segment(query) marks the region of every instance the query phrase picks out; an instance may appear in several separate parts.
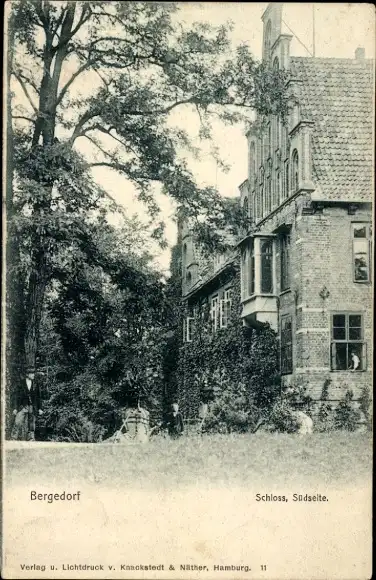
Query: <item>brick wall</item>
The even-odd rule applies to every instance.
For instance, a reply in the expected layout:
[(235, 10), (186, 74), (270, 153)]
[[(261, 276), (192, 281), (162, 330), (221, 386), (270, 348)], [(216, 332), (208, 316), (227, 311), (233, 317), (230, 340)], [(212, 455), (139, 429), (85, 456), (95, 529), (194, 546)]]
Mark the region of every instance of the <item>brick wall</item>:
[[(356, 399), (364, 385), (371, 386), (372, 340), (372, 290), (369, 284), (354, 283), (353, 278), (352, 222), (371, 222), (371, 215), (369, 211), (359, 211), (354, 215), (349, 215), (346, 207), (326, 207), (321, 214), (298, 215), (295, 226), (295, 248), (292, 254), (292, 266), (297, 293), (297, 301), (295, 314), (294, 357), (294, 374), (284, 381), (303, 381), (308, 383), (310, 394), (319, 399), (326, 377), (331, 379), (329, 398), (335, 400), (341, 399), (347, 388), (352, 388)], [(331, 335), (331, 316), (332, 312), (362, 312), (364, 320), (364, 339), (367, 344), (367, 370), (363, 372), (341, 371), (331, 371), (330, 349)], [(281, 301), (281, 312), (287, 309), (285, 303)]]

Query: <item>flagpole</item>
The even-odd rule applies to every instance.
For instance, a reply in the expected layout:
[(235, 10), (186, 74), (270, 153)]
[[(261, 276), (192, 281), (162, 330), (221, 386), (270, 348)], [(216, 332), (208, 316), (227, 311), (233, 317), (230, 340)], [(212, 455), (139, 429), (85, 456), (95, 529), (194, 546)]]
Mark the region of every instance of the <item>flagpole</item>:
[(312, 3), (312, 25), (313, 23), (312, 32), (312, 54), (314, 58), (315, 56), (315, 5), (316, 4)]

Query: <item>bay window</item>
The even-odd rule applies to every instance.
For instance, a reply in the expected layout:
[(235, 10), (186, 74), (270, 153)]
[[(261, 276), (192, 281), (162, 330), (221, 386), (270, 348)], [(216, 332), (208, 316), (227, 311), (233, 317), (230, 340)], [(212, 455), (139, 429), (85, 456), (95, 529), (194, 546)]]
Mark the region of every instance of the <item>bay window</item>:
[(273, 294), (274, 290), (275, 267), (274, 244), (274, 238), (270, 237), (268, 238), (255, 236), (249, 243), (248, 247), (242, 252), (242, 298), (244, 300), (255, 295), (264, 294)]

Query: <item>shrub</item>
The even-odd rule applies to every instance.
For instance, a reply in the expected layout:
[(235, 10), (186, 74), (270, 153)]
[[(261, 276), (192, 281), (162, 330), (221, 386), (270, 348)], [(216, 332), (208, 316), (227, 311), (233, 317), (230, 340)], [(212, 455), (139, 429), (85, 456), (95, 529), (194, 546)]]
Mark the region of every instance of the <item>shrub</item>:
[(347, 390), (345, 394), (343, 399), (339, 402), (335, 410), (334, 420), (334, 424), (336, 429), (343, 429), (349, 431), (354, 431), (356, 430), (361, 419), (361, 415), (360, 411), (354, 408), (353, 396), (353, 392), (351, 390)]
[(274, 406), (271, 413), (269, 417), (269, 431), (274, 432), (293, 433), (297, 431), (299, 424), (295, 416), (294, 415), (294, 411), (287, 401), (281, 398)]
[(177, 376), (178, 380), (178, 397), (184, 418), (197, 419), (200, 402), (210, 403), (211, 412), (206, 421), (207, 430), (242, 432), (249, 429), (256, 423), (255, 418), (265, 409), (270, 409), (280, 391), (278, 371), (278, 345), (275, 333), (268, 324), (257, 329), (244, 327), (241, 317), (240, 288), (240, 276), (238, 266), (232, 280), (234, 298), (227, 328), (211, 333), (211, 321), (205, 317), (205, 306), (197, 313), (193, 340), (180, 348)]
[(370, 430), (372, 429), (371, 406), (371, 398), (370, 391), (368, 386), (364, 386), (361, 391), (361, 394), (359, 398), (359, 404), (360, 402), (359, 408), (363, 415), (366, 422), (367, 429)]
[(328, 432), (334, 430), (334, 415), (332, 407), (327, 400), (329, 395), (329, 387), (331, 383), (331, 379), (327, 378), (324, 382), (320, 399), (321, 402), (315, 423), (315, 430), (319, 432)]

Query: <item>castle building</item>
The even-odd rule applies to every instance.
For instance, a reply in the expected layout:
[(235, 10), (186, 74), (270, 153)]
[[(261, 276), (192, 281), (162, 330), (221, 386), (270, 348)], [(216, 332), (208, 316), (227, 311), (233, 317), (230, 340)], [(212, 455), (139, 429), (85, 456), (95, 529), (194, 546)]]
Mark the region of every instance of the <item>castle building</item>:
[(248, 177), (240, 186), (240, 202), (252, 225), (228, 255), (214, 258), (211, 265), (201, 256), (188, 229), (182, 230), (183, 301), (192, 309), (184, 327), (185, 341), (191, 341), (191, 324), (198, 304), (208, 303), (214, 329), (226, 326), (226, 314), (231, 306), (231, 289), (234, 263), (240, 259), (242, 317), (244, 325), (255, 326), (268, 322), (276, 332), (280, 343), (280, 370), (285, 384), (307, 384), (310, 396), (319, 401), (324, 382), (330, 382), (328, 400), (340, 400), (347, 389), (351, 389), (357, 400), (363, 387), (371, 385), (372, 345), (372, 269), (373, 115), (373, 60), (366, 60), (363, 48), (356, 49), (355, 59), (296, 57), (290, 54), (291, 35), (283, 29), (283, 3), (270, 3), (263, 14), (263, 62), (288, 73), (287, 90), (293, 104), (285, 121), (275, 116), (257, 118), (248, 131)]
[(372, 345), (371, 280), (373, 157), (373, 61), (367, 60), (363, 49), (357, 48), (354, 59), (295, 57), (290, 54), (291, 35), (283, 33), (282, 3), (270, 3), (263, 15), (263, 61), (269, 66), (289, 71), (287, 90), (294, 104), (285, 123), (275, 116), (256, 120), (248, 133), (248, 178), (240, 187), (240, 200), (253, 225), (239, 244), (241, 258), (242, 316), (245, 324), (252, 325), (254, 321), (269, 322), (279, 335), (281, 372), (285, 382), (309, 384), (310, 394), (316, 398), (320, 396), (324, 379), (331, 379), (329, 399), (341, 398), (344, 386), (352, 388), (356, 399), (362, 386), (371, 384)]
[[(186, 223), (181, 223), (179, 234), (182, 252), (181, 262), (182, 266), (182, 297), (186, 307), (183, 328), (183, 336), (184, 342), (191, 342), (194, 334), (195, 320), (199, 317), (210, 317), (212, 333), (227, 327), (228, 321), (232, 306), (232, 298), (234, 290), (234, 279), (239, 258), (235, 237), (228, 232), (224, 232), (224, 236), (227, 246), (231, 249), (223, 253), (218, 253), (209, 257), (202, 250), (195, 240), (192, 231)], [(227, 198), (226, 203), (237, 203), (236, 199)]]

